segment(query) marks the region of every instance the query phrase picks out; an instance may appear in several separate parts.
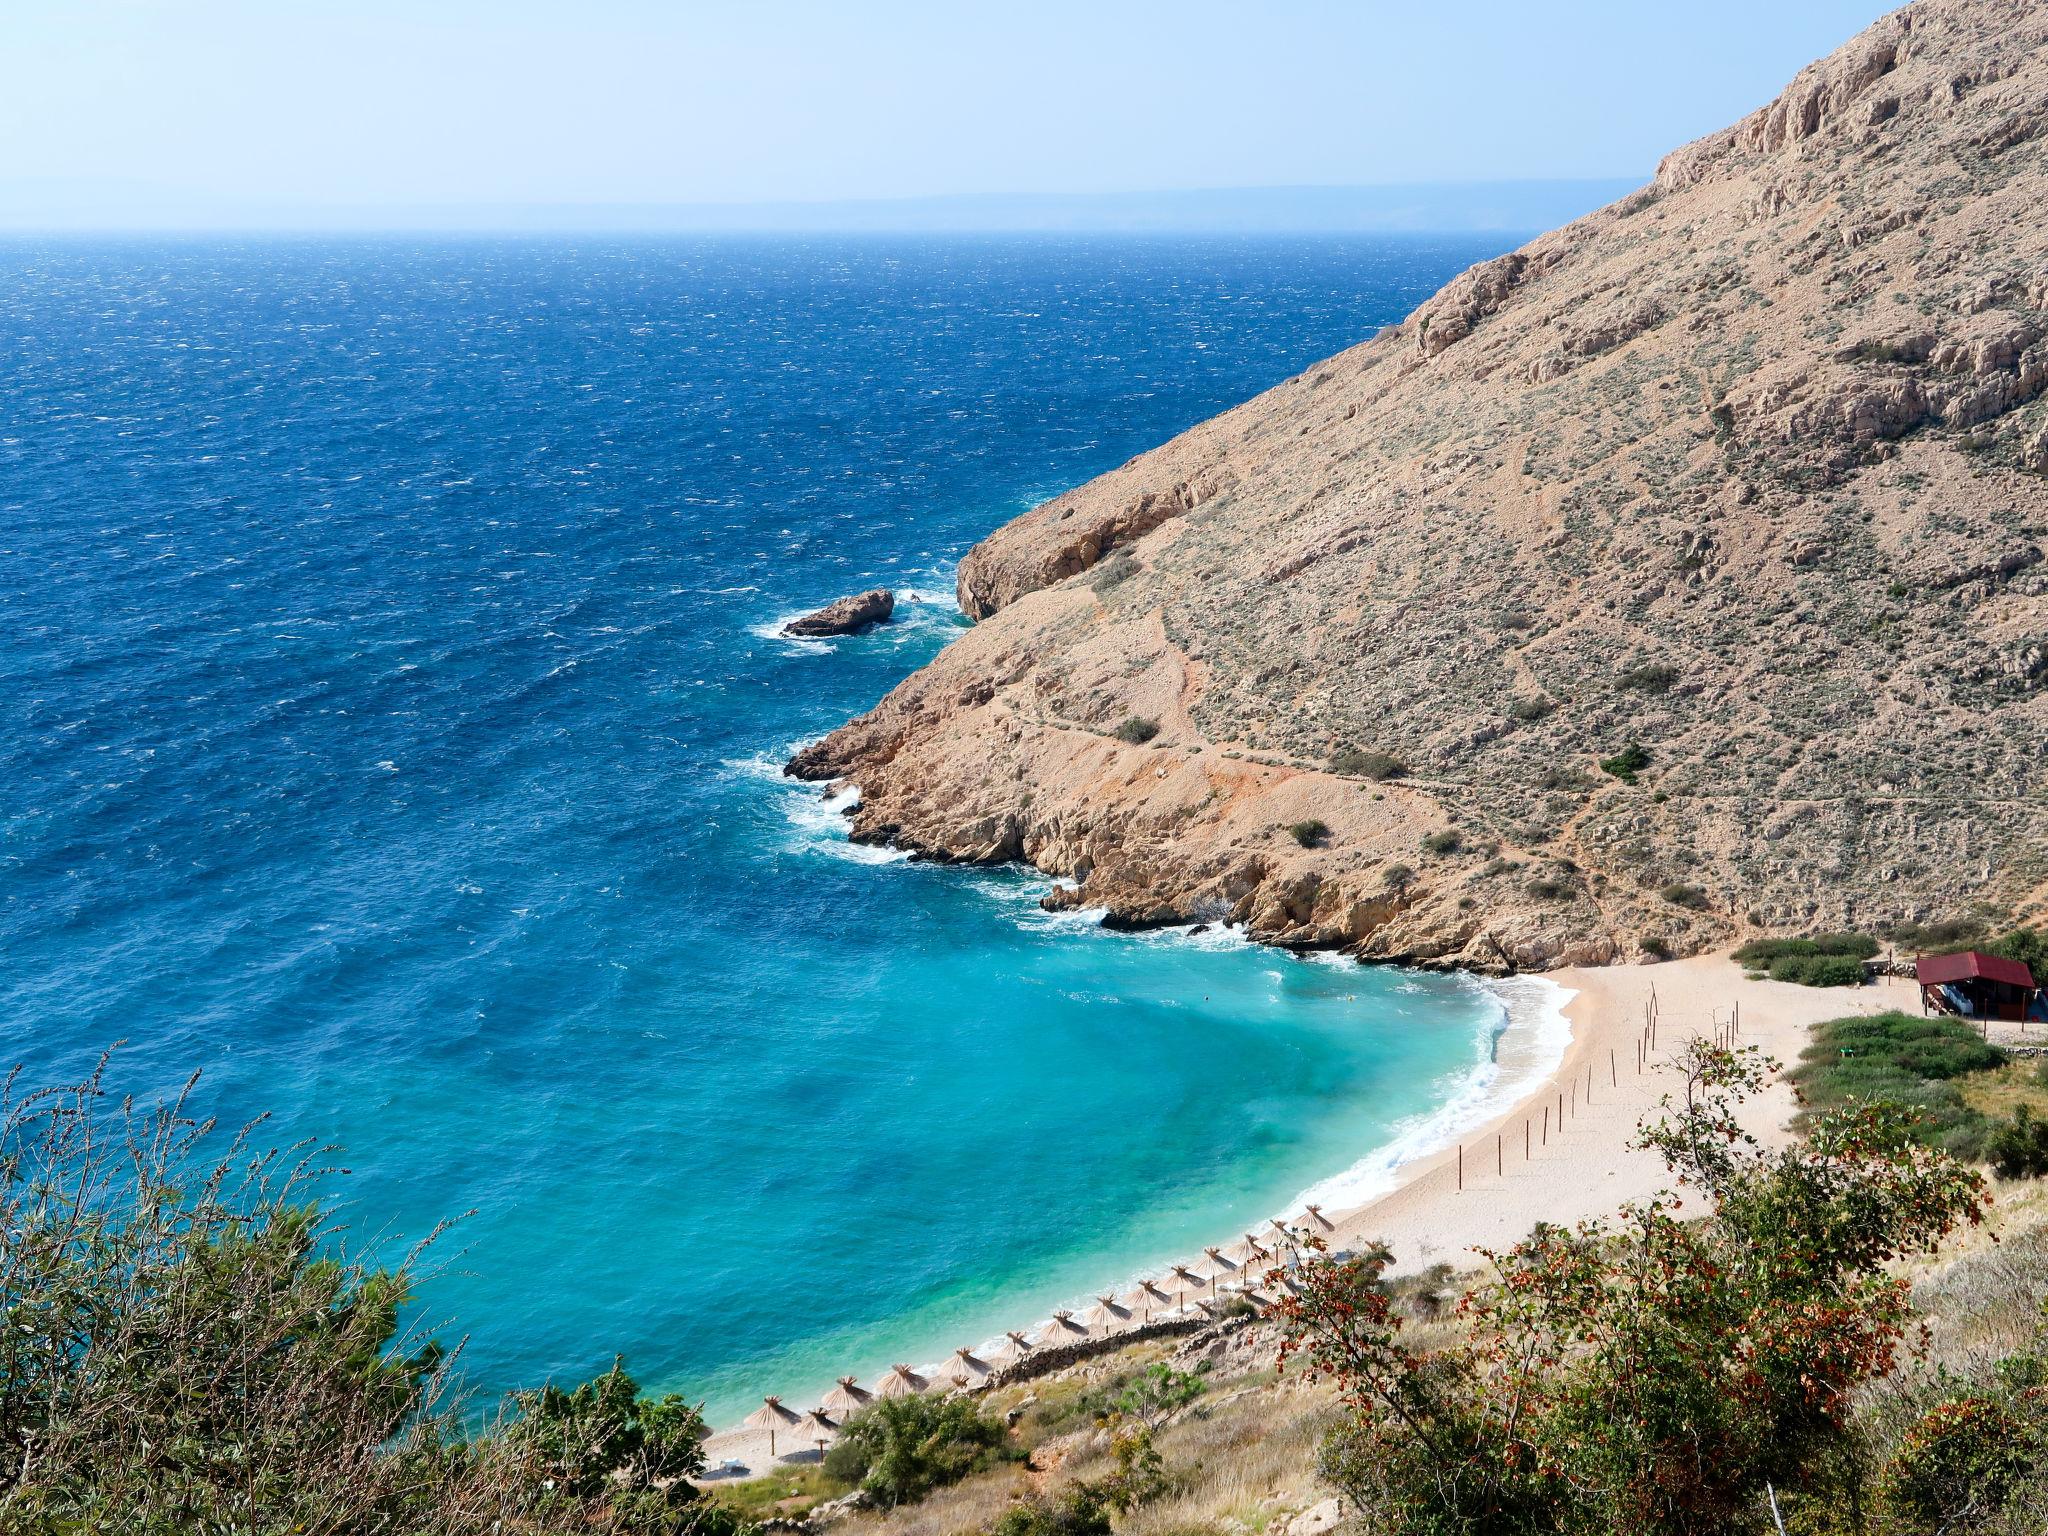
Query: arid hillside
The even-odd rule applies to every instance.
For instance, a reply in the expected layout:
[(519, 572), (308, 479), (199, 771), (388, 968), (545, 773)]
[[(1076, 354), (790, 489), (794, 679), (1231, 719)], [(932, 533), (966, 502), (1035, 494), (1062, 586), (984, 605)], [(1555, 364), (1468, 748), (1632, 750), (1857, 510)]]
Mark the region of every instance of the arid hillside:
[(1079, 884), (1061, 898), (1133, 922), (1232, 917), (1274, 942), (1493, 969), (1699, 950), (1742, 932), (1946, 917), (1982, 897), (2018, 916), (2042, 911), (2048, 853), (2048, 6), (2026, 0), (1921, 0), (1802, 73), (1773, 104), (1666, 158), (1649, 187), (1458, 278), (1401, 324), (999, 529), (962, 564), (959, 597), (979, 624), (872, 710), (798, 757), (791, 772), (860, 786), (855, 832), (953, 860), (1024, 859)]

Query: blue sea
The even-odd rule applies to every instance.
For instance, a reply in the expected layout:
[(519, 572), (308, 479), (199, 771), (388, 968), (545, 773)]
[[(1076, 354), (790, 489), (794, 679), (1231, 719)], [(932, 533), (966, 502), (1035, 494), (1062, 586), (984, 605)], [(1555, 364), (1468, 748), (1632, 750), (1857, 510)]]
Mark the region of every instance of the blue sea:
[[(479, 1393), (592, 1374), (619, 1352), (642, 1382), (707, 1398), (716, 1418), (766, 1389), (799, 1397), (837, 1374), (930, 1359), (1289, 1208), (1311, 1185), (1354, 1195), (1484, 1084), (1502, 1004), (1476, 982), (1277, 956), (1228, 933), (1121, 935), (1039, 909), (1030, 872), (929, 867), (849, 843), (831, 806), (777, 772), (788, 751), (869, 705), (960, 631), (951, 578), (963, 550), (998, 523), (1391, 322), (1501, 240), (874, 240), (238, 240), (0, 244), (0, 1043), (33, 1083), (77, 1076), (116, 1041), (115, 1084), (151, 1096), (201, 1070), (198, 1102), (227, 1124), (267, 1111), (266, 1139), (339, 1144), (337, 1195), (359, 1248), (384, 1254), (457, 1217), (429, 1254), (420, 1300)], [(780, 618), (876, 583), (904, 599), (888, 628), (828, 644), (778, 639)]]

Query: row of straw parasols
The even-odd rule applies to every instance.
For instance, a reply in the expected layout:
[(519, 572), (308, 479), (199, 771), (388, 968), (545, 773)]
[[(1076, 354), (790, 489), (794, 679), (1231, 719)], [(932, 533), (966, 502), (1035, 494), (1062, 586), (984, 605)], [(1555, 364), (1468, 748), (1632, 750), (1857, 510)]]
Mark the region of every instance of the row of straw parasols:
[[(1259, 1306), (1269, 1302), (1254, 1277), (1254, 1268), (1283, 1265), (1285, 1255), (1300, 1248), (1297, 1233), (1275, 1218), (1268, 1234), (1246, 1233), (1239, 1244), (1205, 1249), (1211, 1268), (1208, 1274), (1177, 1264), (1161, 1277), (1142, 1279), (1128, 1297), (1103, 1293), (1084, 1315), (1059, 1309), (1033, 1340), (1021, 1331), (1010, 1331), (983, 1357), (962, 1346), (936, 1374), (939, 1385), (962, 1391), (981, 1385), (1037, 1350), (1108, 1335), (1135, 1321), (1216, 1314), (1223, 1294), (1242, 1296)], [(743, 1423), (744, 1428), (768, 1431), (770, 1458), (776, 1456), (779, 1437), (816, 1447), (821, 1457), (847, 1417), (874, 1400), (905, 1397), (932, 1389), (935, 1383), (906, 1364), (895, 1364), (870, 1390), (860, 1387), (856, 1377), (844, 1376), (809, 1413), (799, 1413), (771, 1394)], [(1310, 1224), (1331, 1230), (1318, 1205), (1307, 1206)], [(1274, 1284), (1286, 1290), (1294, 1286), (1283, 1269), (1277, 1269)]]

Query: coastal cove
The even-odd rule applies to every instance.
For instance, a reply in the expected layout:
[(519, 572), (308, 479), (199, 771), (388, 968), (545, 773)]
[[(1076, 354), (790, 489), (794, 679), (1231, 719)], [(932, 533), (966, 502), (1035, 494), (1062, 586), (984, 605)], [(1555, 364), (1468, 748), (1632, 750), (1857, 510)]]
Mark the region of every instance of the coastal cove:
[[(962, 631), (950, 584), (960, 553), (1002, 519), (1395, 318), (1499, 241), (1144, 242), (280, 241), (8, 245), (0, 317), (14, 418), (0, 446), (12, 532), (0, 560), (15, 626), (0, 653), (0, 761), (15, 788), (1, 824), (0, 1019), (34, 1081), (79, 1075), (116, 1040), (115, 1086), (154, 1097), (202, 1069), (196, 1104), (229, 1126), (268, 1112), (262, 1140), (334, 1143), (344, 1215), (380, 1253), (461, 1217), (430, 1253), (419, 1316), (465, 1344), (461, 1375), (479, 1393), (590, 1376), (619, 1352), (644, 1385), (687, 1391), (720, 1420), (756, 1395), (950, 1349), (1245, 1229), (1429, 1122), (1485, 1070), (1502, 1011), (1480, 983), (1286, 957), (1225, 934), (1111, 934), (1036, 906), (1045, 883), (1023, 872), (916, 865), (846, 841), (843, 816), (778, 771), (791, 748), (872, 702)], [(818, 643), (778, 637), (787, 616), (876, 584), (898, 593), (895, 619), (867, 635)], [(1355, 1174), (1375, 1188), (1393, 1152)]]

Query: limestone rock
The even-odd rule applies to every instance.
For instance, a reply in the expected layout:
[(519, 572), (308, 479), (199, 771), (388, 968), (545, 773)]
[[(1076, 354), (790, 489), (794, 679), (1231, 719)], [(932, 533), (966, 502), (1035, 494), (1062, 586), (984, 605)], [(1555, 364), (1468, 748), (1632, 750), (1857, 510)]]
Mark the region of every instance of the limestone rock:
[(1130, 925), (1231, 921), (1276, 944), (1487, 972), (1698, 951), (1767, 927), (1849, 928), (1948, 916), (1981, 899), (2025, 918), (2048, 909), (2048, 668), (2048, 219), (2048, 9), (2034, 0), (1917, 0), (1806, 70), (1761, 111), (1668, 157), (1642, 191), (1455, 278), (1402, 323), (1020, 517), (979, 543), (960, 566), (959, 601), (978, 622), (878, 704), (791, 763), (797, 776), (859, 785), (853, 835), (960, 861), (1020, 859), (1072, 883), (1053, 900)]
[(887, 589), (873, 589), (858, 594), (842, 597), (808, 615), (790, 621), (783, 626), (782, 633), (790, 637), (813, 638), (852, 634), (889, 620), (895, 605), (894, 593)]
[(1286, 1536), (1326, 1536), (1340, 1525), (1342, 1520), (1341, 1501), (1329, 1497), (1294, 1516), (1285, 1526)]

